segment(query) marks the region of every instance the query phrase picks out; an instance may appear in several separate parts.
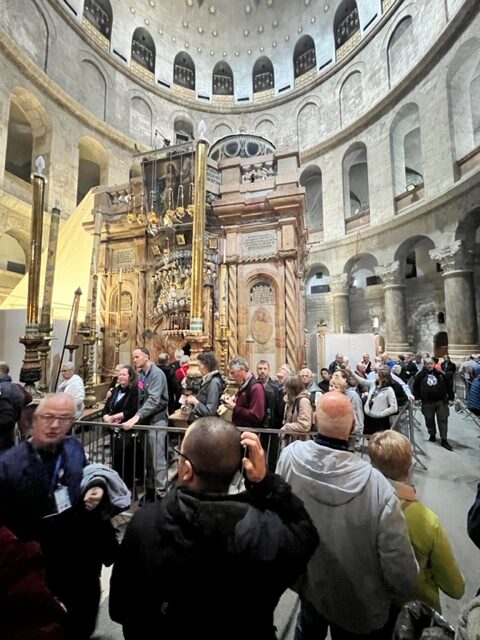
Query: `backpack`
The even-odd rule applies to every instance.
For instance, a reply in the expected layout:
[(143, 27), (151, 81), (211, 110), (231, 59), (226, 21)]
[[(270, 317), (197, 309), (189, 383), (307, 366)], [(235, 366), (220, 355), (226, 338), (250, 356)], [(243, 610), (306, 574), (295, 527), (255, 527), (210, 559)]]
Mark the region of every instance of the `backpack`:
[(251, 401), (251, 387), (255, 384), (260, 384), (264, 392), (265, 400), (265, 412), (263, 418), (260, 422), (258, 428), (267, 429), (272, 428), (273, 418), (273, 412), (269, 402), (268, 394), (266, 393), (264, 385), (252, 375), (245, 389), (246, 395), (249, 405)]
[(11, 402), (9, 399), (0, 393), (0, 438), (9, 434), (14, 430), (16, 420), (16, 416), (15, 411)]

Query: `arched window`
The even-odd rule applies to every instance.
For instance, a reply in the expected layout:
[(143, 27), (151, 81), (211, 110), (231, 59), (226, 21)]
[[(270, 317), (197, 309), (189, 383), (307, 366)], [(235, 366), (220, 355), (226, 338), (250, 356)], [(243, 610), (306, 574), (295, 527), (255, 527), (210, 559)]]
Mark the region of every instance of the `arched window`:
[(156, 51), (153, 39), (148, 31), (142, 27), (138, 27), (133, 34), (132, 43), (131, 56), (132, 60), (149, 71), (153, 73), (155, 72), (155, 63)]
[(367, 152), (365, 145), (362, 142), (352, 148), (345, 156), (343, 162), (344, 197), (345, 201), (345, 218), (348, 219), (359, 214), (368, 212), (369, 208), (369, 188), (368, 175)]
[(79, 144), (79, 160), (78, 171), (77, 194), (77, 205), (81, 202), (90, 189), (107, 181), (108, 161), (107, 155), (102, 145), (95, 139), (85, 136), (80, 139)]
[(311, 69), (316, 67), (316, 58), (315, 45), (313, 40), (310, 36), (306, 35), (300, 38), (296, 44), (294, 51), (293, 61), (294, 67), (294, 77), (296, 78), (306, 73)]
[(322, 182), (322, 175), (320, 169), (315, 166), (305, 168), (300, 177), (300, 185), (305, 187), (306, 213), (305, 219), (306, 225), (309, 229), (317, 229), (323, 226), (323, 205)]
[(8, 172), (29, 183), (32, 171), (33, 141), (33, 133), (32, 128), (23, 111), (16, 103), (12, 101), (10, 107), (5, 167)]
[(220, 61), (215, 66), (213, 71), (212, 86), (212, 91), (214, 95), (233, 95), (234, 91), (233, 73), (230, 67), (227, 63)]
[(336, 49), (338, 49), (348, 41), (360, 28), (358, 9), (355, 0), (344, 0), (339, 6), (336, 12), (334, 22), (334, 32)]
[(174, 126), (175, 140), (175, 144), (181, 144), (193, 140), (193, 124), (186, 116), (180, 116), (175, 119)]
[(416, 58), (418, 49), (416, 43), (413, 27), (412, 17), (406, 16), (396, 27), (388, 43), (388, 61), (389, 81), (391, 86), (398, 82), (408, 71), (411, 67), (413, 62)]
[(394, 183), (394, 192), (396, 196), (423, 184), (423, 161), (419, 113), (418, 106), (414, 103), (403, 106), (393, 121), (390, 136)]
[(189, 54), (183, 51), (177, 54), (174, 61), (174, 83), (178, 85), (191, 90), (195, 90), (195, 66), (193, 60)]
[(85, 0), (84, 6), (83, 15), (104, 37), (110, 40), (112, 28), (112, 8), (109, 0)]
[[(46, 164), (45, 175), (49, 175), (52, 137), (52, 123), (46, 110), (35, 96), (22, 87), (16, 87), (12, 92), (9, 113), (5, 165), (6, 171), (29, 183), (36, 156), (42, 155)], [(46, 186), (48, 190), (48, 181)]]
[(274, 71), (272, 62), (268, 57), (264, 56), (258, 58), (254, 65), (252, 74), (253, 86), (253, 93), (257, 93), (274, 88)]
[(460, 47), (449, 65), (447, 75), (447, 88), (449, 101), (450, 119), (454, 145), (454, 159), (460, 161), (480, 144), (480, 40), (476, 38), (471, 38)]

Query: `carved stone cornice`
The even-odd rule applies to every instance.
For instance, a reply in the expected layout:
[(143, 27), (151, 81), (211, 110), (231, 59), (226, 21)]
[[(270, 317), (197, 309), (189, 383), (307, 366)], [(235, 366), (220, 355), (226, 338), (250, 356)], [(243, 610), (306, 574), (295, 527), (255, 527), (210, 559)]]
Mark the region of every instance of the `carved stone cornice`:
[(462, 240), (457, 240), (447, 247), (436, 248), (429, 251), (430, 258), (440, 264), (443, 270), (443, 276), (448, 275), (454, 272), (470, 271), (473, 269), (472, 262), (472, 254), (468, 253)]
[(397, 286), (403, 286), (401, 270), (399, 261), (395, 261), (390, 264), (381, 266), (377, 266), (374, 270), (376, 275), (382, 279), (384, 287)]
[(330, 276), (329, 284), (330, 290), (334, 296), (341, 295), (349, 295), (348, 280), (348, 274), (338, 274), (336, 275)]

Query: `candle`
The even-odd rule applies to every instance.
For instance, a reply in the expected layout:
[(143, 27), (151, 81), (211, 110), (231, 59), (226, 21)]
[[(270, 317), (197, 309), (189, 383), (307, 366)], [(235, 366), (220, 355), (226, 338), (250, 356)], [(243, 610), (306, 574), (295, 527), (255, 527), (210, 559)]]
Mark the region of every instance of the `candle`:
[(71, 345), (75, 344), (75, 340), (77, 332), (77, 328), (79, 308), (80, 297), (83, 293), (79, 287), (75, 292), (73, 309), (72, 316), (72, 325), (70, 337), (70, 343)]
[(123, 270), (124, 269), (120, 268), (119, 273), (119, 284), (122, 284), (122, 278)]
[(227, 263), (226, 262), (226, 237), (224, 238), (223, 249), (223, 264)]

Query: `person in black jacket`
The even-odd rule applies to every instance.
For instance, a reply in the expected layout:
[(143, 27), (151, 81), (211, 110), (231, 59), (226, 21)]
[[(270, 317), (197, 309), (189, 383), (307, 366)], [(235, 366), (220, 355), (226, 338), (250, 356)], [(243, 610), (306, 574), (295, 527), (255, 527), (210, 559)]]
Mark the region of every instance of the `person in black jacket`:
[[(161, 501), (137, 512), (128, 525), (111, 577), (109, 606), (111, 619), (122, 624), (125, 639), (151, 638), (153, 628), (156, 637), (183, 640), (200, 637), (216, 640), (276, 640), (273, 613), (281, 594), (301, 576), (318, 543), (317, 532), (303, 504), (280, 476), (267, 473), (265, 455), (257, 435), (250, 432), (241, 433), (231, 424), (215, 416), (196, 420), (187, 430), (179, 451), (177, 487)], [(246, 491), (239, 494), (228, 494), (229, 483), (241, 466), (246, 476)], [(248, 450), (248, 458), (242, 451)]]
[(125, 431), (120, 425), (134, 416), (138, 407), (138, 397), (137, 376), (132, 366), (123, 366), (118, 373), (118, 381), (107, 400), (104, 409), (103, 421), (113, 426), (111, 443), (112, 447), (112, 466), (131, 489), (134, 485), (134, 469), (139, 473), (143, 467), (142, 457), (138, 431), (134, 430)]
[(201, 417), (215, 416), (220, 403), (220, 398), (226, 386), (226, 384), (218, 368), (218, 364), (214, 353), (210, 351), (199, 354), (197, 358), (200, 372), (202, 375), (202, 380), (200, 388), (197, 395), (192, 394), (183, 396), (185, 404), (193, 406), (188, 418), (189, 424)]
[(168, 364), (168, 354), (163, 353), (158, 356), (158, 367), (165, 375), (167, 383), (168, 395), (169, 399), (168, 406), (168, 411), (169, 415), (173, 414), (178, 407), (178, 401), (181, 394), (181, 387), (178, 378), (175, 373), (176, 369), (171, 365)]
[(413, 390), (414, 395), (417, 400), (421, 400), (422, 405), (421, 409), (424, 416), (426, 426), (430, 435), (429, 439), (431, 443), (436, 441), (436, 427), (435, 418), (436, 418), (440, 435), (442, 447), (449, 451), (453, 450), (447, 439), (449, 409), (449, 405), (453, 404), (454, 398), (454, 391), (451, 379), (447, 378), (444, 373), (435, 369), (435, 361), (431, 358), (424, 359), (424, 367), (420, 370), (415, 379)]

